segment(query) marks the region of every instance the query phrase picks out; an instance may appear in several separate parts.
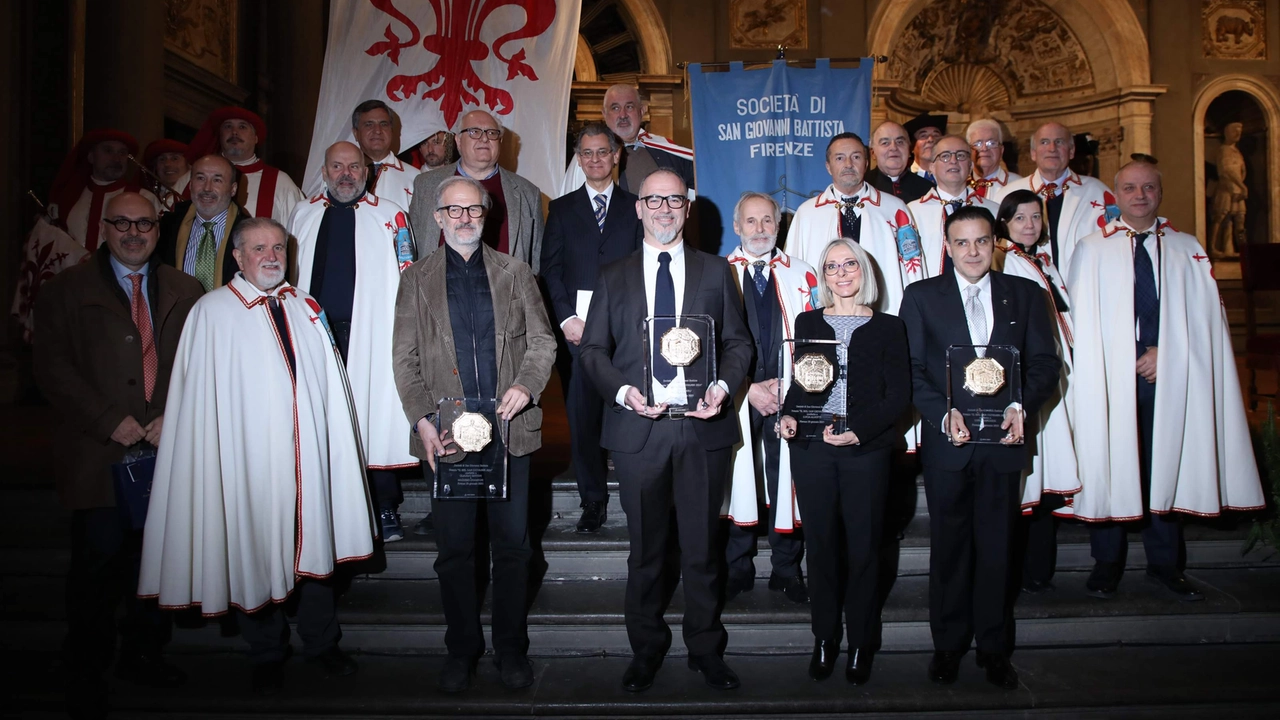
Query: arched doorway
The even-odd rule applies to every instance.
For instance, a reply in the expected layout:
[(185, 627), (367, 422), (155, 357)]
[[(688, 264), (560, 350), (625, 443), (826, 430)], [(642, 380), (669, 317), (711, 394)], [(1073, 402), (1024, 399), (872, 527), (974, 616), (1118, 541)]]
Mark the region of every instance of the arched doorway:
[[(883, 119), (903, 119), (924, 111), (944, 110), (958, 129), (979, 116), (1000, 119), (1023, 148), (1035, 127), (1052, 119), (1063, 123), (1077, 133), (1090, 132), (1099, 143), (1098, 172), (1102, 178), (1114, 173), (1131, 152), (1150, 152), (1153, 102), (1165, 89), (1150, 84), (1149, 52), (1143, 29), (1127, 0), (1095, 0), (1087, 4), (1067, 0), (887, 0), (878, 6), (868, 30), (870, 53), (891, 58), (877, 74), (873, 124)], [(1020, 170), (1029, 169), (1025, 151)]]

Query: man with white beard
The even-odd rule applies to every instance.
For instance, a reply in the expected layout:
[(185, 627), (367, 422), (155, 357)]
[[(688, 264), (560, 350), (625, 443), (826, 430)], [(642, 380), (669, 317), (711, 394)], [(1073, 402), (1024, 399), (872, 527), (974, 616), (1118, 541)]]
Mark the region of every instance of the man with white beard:
[(139, 597), (154, 597), (166, 609), (197, 607), (205, 617), (236, 610), (241, 634), (250, 645), (253, 690), (265, 694), (280, 690), (290, 629), (281, 606), (296, 590), (299, 595), (296, 618), (306, 657), (329, 675), (354, 674), (357, 663), (337, 647), (340, 636), (333, 576), (339, 563), (370, 557), (376, 532), (365, 482), (351, 392), (318, 303), (285, 281), (287, 234), (282, 226), (266, 217), (244, 220), (232, 235), (234, 254), (241, 270), (229, 284), (203, 295), (190, 313), (180, 341), (172, 373), (143, 542)]
[(395, 470), (419, 467), (405, 439), (410, 429), (402, 416), (392, 373), (391, 348), (396, 296), (401, 272), (415, 261), (415, 249), (406, 211), (398, 204), (365, 191), (367, 170), (361, 150), (350, 142), (338, 142), (328, 148), (322, 173), (326, 189), (295, 209), (289, 223), (290, 234), (297, 239), (297, 287), (313, 295), (324, 308), (351, 381), (364, 452), (379, 514), (383, 540), (390, 543), (404, 538), (397, 510), (403, 496)]

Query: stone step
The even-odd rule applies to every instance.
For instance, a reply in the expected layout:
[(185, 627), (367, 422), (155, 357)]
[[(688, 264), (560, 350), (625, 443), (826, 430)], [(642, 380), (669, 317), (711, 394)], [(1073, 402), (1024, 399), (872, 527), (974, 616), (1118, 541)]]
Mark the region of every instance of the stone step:
[[(218, 720), (236, 718), (267, 720), (304, 717), (367, 718), (524, 717), (631, 718), (782, 718), (857, 717), (869, 720), (910, 717), (1053, 718), (1123, 718), (1147, 720), (1197, 720), (1219, 716), (1239, 720), (1269, 720), (1280, 715), (1280, 689), (1274, 679), (1275, 644), (1199, 646), (1019, 648), (1011, 660), (1022, 681), (1015, 691), (998, 691), (986, 684), (971, 658), (964, 658), (956, 684), (942, 688), (925, 680), (929, 653), (882, 653), (876, 657), (871, 685), (855, 689), (837, 675), (819, 684), (806, 678), (807, 653), (785, 656), (726, 656), (743, 683), (739, 689), (727, 692), (710, 689), (677, 658), (667, 660), (647, 693), (626, 693), (620, 683), (628, 657), (534, 657), (535, 684), (517, 692), (503, 688), (492, 660), (481, 660), (473, 687), (460, 695), (445, 695), (434, 688), (444, 658), (358, 654), (359, 672), (351, 677), (328, 678), (296, 658), (285, 666), (285, 691), (266, 699), (249, 693), (247, 660), (237, 651), (170, 657), (191, 676), (181, 689), (157, 690), (115, 681), (111, 696), (112, 717)], [(36, 720), (58, 718), (66, 679), (55, 652), (29, 652), (13, 672), (8, 707), (20, 717)]]
[[(1104, 602), (1084, 595), (1085, 572), (1058, 573), (1055, 589), (1038, 595), (1020, 595), (1015, 608), (1018, 644), (1025, 647), (1128, 643), (1161, 644), (1280, 642), (1280, 567), (1263, 568), (1191, 570), (1187, 576), (1205, 591), (1205, 602), (1181, 603), (1139, 571), (1128, 572), (1115, 599)], [(444, 620), (437, 581), (370, 580), (353, 584), (339, 603), (345, 648), (364, 652), (426, 654), (443, 652)], [(625, 581), (544, 583), (536, 592), (529, 615), (532, 655), (629, 654), (623, 615)], [(759, 585), (726, 605), (722, 618), (729, 632), (729, 650), (736, 653), (802, 653), (812, 648), (809, 609)], [(8, 581), (6, 608), (0, 630), (17, 647), (48, 647), (63, 633), (64, 602), (58, 578), (26, 577)], [(883, 611), (883, 649), (890, 651), (924, 651), (933, 647), (928, 624), (928, 577), (901, 577), (893, 585)], [(224, 636), (217, 622), (196, 621), (201, 627), (175, 630), (174, 648), (187, 651), (239, 648), (239, 639)], [(683, 593), (677, 588), (666, 617), (673, 626), (673, 654), (685, 652), (678, 625), (683, 611)], [(487, 602), (481, 618), (488, 619)]]

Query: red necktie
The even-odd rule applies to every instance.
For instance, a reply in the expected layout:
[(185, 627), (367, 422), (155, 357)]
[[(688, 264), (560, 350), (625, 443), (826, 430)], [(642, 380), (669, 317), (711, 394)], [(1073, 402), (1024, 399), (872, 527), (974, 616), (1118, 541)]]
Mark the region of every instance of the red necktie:
[(1046, 183), (1043, 187), (1041, 192), (1045, 196), (1046, 200), (1052, 200), (1056, 195), (1057, 183)]
[(145, 398), (149, 403), (152, 397), (158, 366), (158, 361), (154, 341), (151, 319), (147, 302), (142, 292), (142, 284), (143, 276), (139, 273), (133, 273), (128, 276), (133, 286), (131, 301), (131, 314), (141, 341), (142, 350)]

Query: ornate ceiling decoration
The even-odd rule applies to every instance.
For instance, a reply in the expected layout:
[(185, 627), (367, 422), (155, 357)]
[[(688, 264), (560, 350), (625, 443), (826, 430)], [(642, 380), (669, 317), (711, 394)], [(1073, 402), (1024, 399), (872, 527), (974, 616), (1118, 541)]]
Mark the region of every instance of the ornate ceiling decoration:
[(1017, 99), (1039, 98), (1090, 90), (1094, 87), (1093, 73), (1082, 45), (1065, 21), (1039, 0), (932, 0), (915, 16), (896, 43), (886, 72), (899, 83), (899, 91), (928, 100), (942, 109), (969, 112), (975, 109), (985, 111), (1007, 107)]

